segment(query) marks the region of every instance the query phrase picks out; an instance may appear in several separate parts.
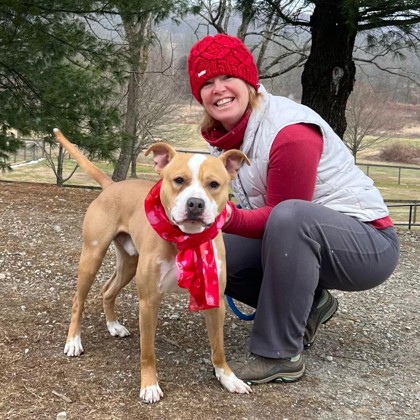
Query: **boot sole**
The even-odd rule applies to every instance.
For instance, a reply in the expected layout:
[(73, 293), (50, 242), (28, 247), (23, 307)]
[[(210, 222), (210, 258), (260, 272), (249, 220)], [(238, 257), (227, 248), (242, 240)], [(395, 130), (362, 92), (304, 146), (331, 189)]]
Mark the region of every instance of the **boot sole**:
[(301, 370), (296, 372), (283, 373), (279, 373), (274, 375), (269, 376), (269, 377), (257, 380), (244, 380), (245, 383), (252, 385), (268, 383), (272, 382), (277, 383), (285, 382), (286, 383), (295, 382), (302, 378), (304, 374), (305, 370), (305, 365), (303, 365)]

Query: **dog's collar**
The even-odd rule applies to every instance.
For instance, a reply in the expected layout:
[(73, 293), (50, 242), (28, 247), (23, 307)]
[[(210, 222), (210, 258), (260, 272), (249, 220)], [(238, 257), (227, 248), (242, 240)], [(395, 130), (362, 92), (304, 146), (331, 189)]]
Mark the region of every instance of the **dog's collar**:
[(145, 200), (145, 210), (147, 219), (153, 228), (159, 235), (162, 239), (175, 243), (178, 250), (176, 257), (177, 279), (179, 287), (188, 289), (190, 293), (189, 310), (194, 311), (219, 307), (219, 289), (218, 276), (212, 240), (218, 233), (225, 223), (227, 214), (226, 208), (219, 214), (212, 225), (201, 233), (193, 234), (185, 234), (176, 226), (170, 223), (166, 215), (160, 199), (160, 192), (162, 181), (161, 179), (151, 189)]

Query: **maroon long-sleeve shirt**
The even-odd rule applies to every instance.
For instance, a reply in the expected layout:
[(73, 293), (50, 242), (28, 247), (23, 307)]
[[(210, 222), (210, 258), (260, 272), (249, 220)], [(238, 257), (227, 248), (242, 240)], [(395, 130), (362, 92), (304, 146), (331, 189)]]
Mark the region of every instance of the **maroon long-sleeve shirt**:
[[(323, 138), (318, 127), (310, 124), (300, 123), (290, 125), (279, 131), (271, 146), (267, 176), (267, 183), (266, 204), (262, 207), (250, 210), (239, 209), (233, 203), (231, 204), (232, 214), (229, 220), (223, 228), (224, 232), (235, 234), (252, 238), (262, 238), (267, 220), (272, 208), (279, 203), (288, 199), (299, 199), (308, 201), (312, 200), (315, 188), (317, 171), (323, 148)], [(240, 148), (249, 117), (248, 112), (234, 129), (226, 134), (221, 127), (203, 135), (210, 144), (225, 150), (236, 148)], [(392, 226), (390, 216), (370, 222), (373, 226), (379, 229)]]

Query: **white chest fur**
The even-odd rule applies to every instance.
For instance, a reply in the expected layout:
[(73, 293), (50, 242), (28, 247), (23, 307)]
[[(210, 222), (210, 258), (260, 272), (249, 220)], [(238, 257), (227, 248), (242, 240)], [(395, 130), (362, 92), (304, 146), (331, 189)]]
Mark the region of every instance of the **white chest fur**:
[(160, 275), (158, 283), (158, 289), (160, 293), (184, 293), (189, 291), (185, 288), (181, 288), (178, 286), (176, 272), (175, 259), (170, 260), (159, 260), (158, 262), (160, 269)]

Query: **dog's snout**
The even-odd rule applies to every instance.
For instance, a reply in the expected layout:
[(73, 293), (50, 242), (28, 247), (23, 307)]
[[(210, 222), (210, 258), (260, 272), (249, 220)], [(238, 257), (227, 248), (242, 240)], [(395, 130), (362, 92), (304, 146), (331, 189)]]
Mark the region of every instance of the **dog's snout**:
[(187, 207), (188, 213), (192, 216), (197, 216), (201, 215), (204, 211), (205, 207), (205, 203), (203, 199), (199, 198), (189, 198), (187, 201)]

